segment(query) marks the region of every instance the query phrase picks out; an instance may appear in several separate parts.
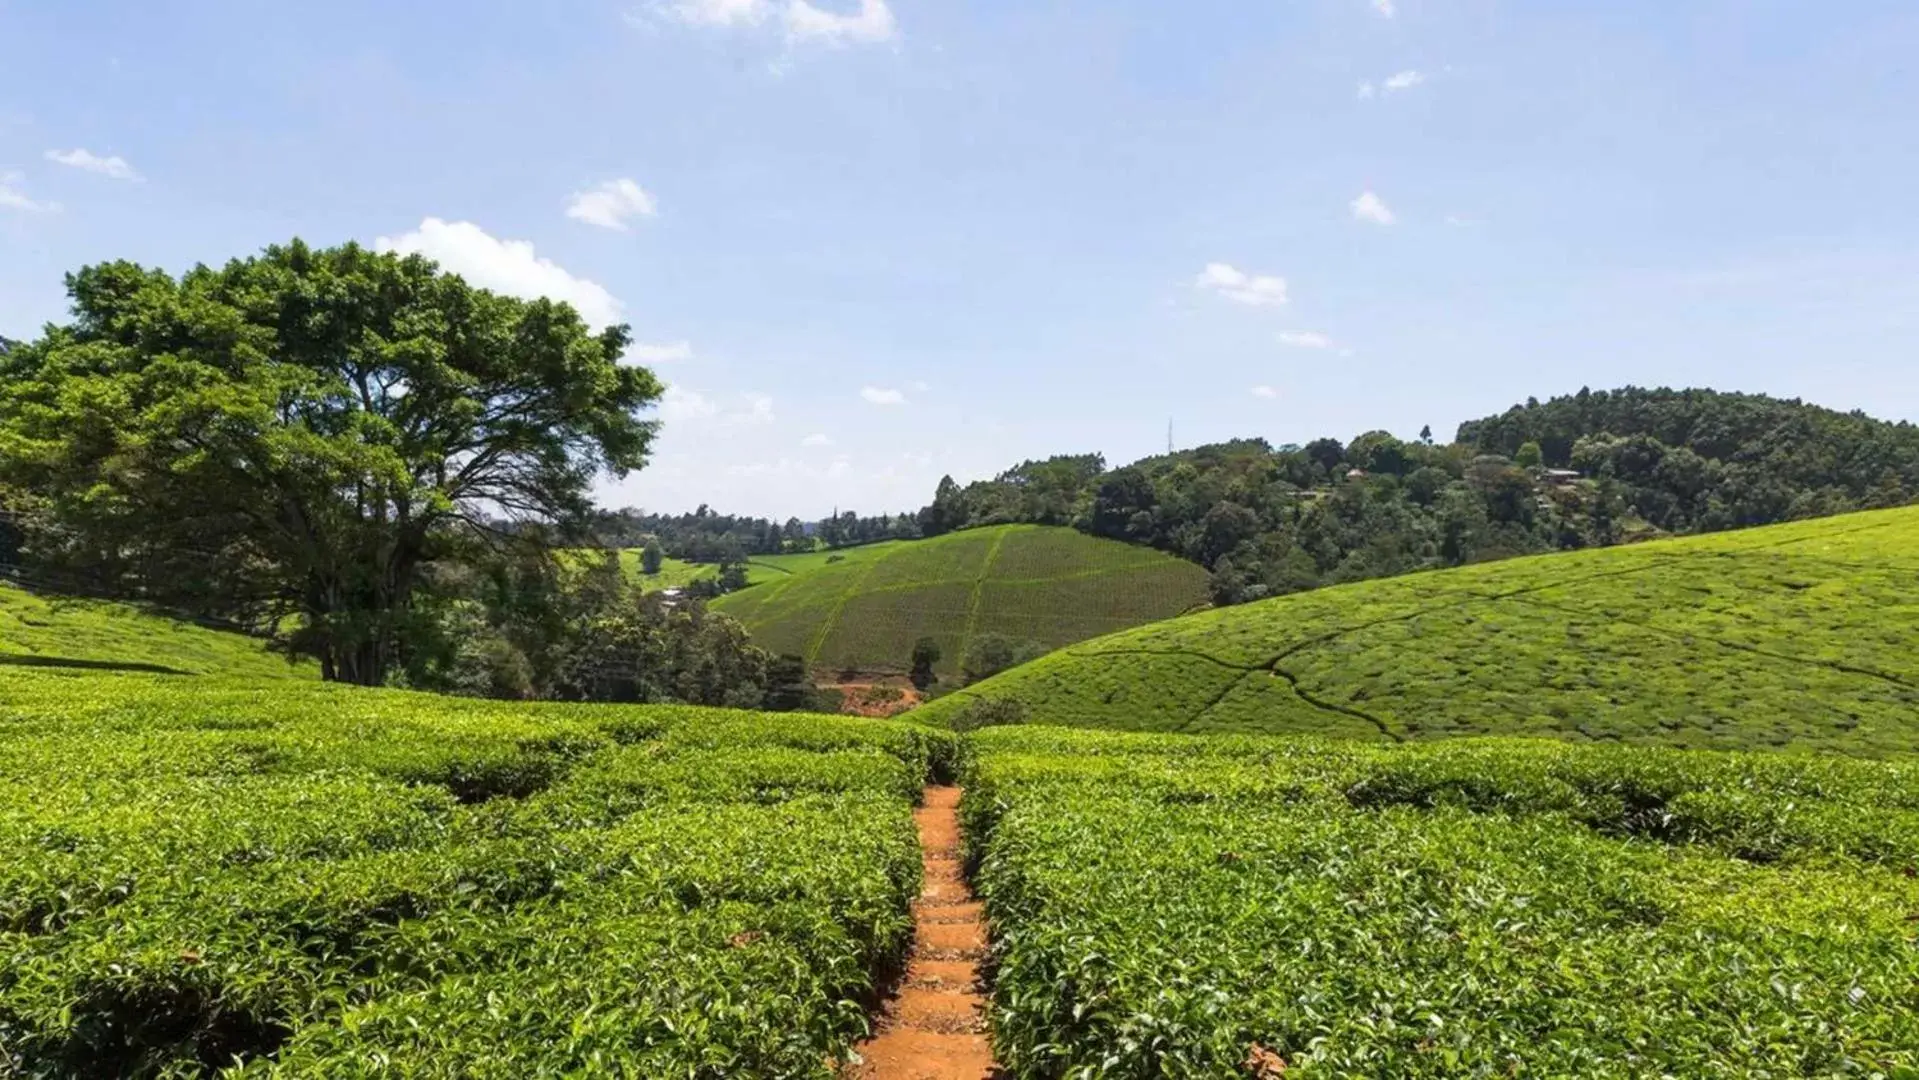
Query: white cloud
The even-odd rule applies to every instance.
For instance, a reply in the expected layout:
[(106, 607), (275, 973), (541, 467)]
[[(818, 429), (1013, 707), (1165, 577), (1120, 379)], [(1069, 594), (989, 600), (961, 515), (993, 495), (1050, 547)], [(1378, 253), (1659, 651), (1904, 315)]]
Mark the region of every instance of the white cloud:
[(857, 13), (839, 14), (822, 10), (805, 0), (789, 0), (784, 15), (788, 37), (796, 41), (814, 41), (833, 46), (882, 43), (896, 38), (898, 31), (897, 22), (886, 0), (860, 0)]
[(1378, 91), (1376, 85), (1370, 81), (1363, 81), (1358, 85), (1357, 96), (1362, 100), (1369, 100), (1378, 96)]
[(898, 406), (906, 403), (906, 397), (900, 390), (870, 386), (865, 386), (860, 392), (860, 396), (868, 403), (879, 406)]
[(1393, 225), (1397, 219), (1394, 213), (1377, 194), (1368, 190), (1350, 202), (1351, 213), (1356, 219), (1383, 226)]
[(829, 435), (822, 433), (815, 433), (807, 436), (799, 443), (803, 447), (829, 447), (834, 445), (834, 441)]
[(718, 407), (709, 399), (700, 393), (675, 386), (668, 386), (661, 397), (660, 410), (662, 417), (668, 420), (692, 420), (710, 417), (718, 413)]
[(1484, 223), (1480, 219), (1459, 215), (1449, 215), (1444, 219), (1446, 225), (1454, 227), (1473, 227)]
[(1279, 397), (1277, 389), (1269, 385), (1259, 385), (1251, 388), (1251, 395), (1264, 399), (1275, 399)]
[(445, 270), (461, 275), (472, 285), (524, 299), (543, 297), (571, 304), (588, 324), (596, 329), (620, 322), (623, 305), (598, 283), (574, 276), (548, 259), (537, 257), (531, 242), (498, 240), (471, 222), (448, 222), (429, 216), (415, 230), (397, 237), (378, 237), (375, 248), (404, 255), (421, 254), (437, 262)]
[[(669, 18), (689, 25), (726, 28), (757, 28), (768, 22), (776, 13), (789, 41), (797, 43), (816, 43), (832, 47), (884, 43), (898, 38), (898, 21), (886, 0), (857, 0), (857, 11), (839, 12), (824, 9), (807, 0), (785, 0), (777, 5), (775, 0), (676, 0), (658, 4), (655, 9)], [(786, 66), (783, 61), (769, 68), (776, 75), (783, 74)]]
[(1425, 76), (1417, 70), (1408, 70), (1394, 74), (1383, 81), (1382, 85), (1384, 90), (1389, 93), (1401, 91), (1415, 87), (1425, 82)]
[(80, 147), (69, 151), (47, 150), (44, 156), (47, 160), (63, 165), (99, 174), (118, 180), (138, 182), (144, 178), (122, 158), (117, 156), (100, 157)]
[(21, 176), (16, 172), (0, 173), (0, 209), (8, 209), (31, 213), (51, 213), (60, 211), (59, 203), (39, 201), (30, 198), (20, 186)]
[(1390, 19), (1396, 17), (1397, 11), (1395, 0), (1372, 0), (1372, 6), (1375, 12), (1381, 16)]
[(636, 217), (654, 217), (657, 207), (652, 196), (631, 179), (621, 178), (603, 183), (592, 189), (572, 194), (567, 201), (565, 212), (567, 217), (603, 228), (626, 232), (629, 219)]
[(688, 24), (725, 27), (758, 25), (765, 20), (770, 11), (770, 4), (765, 0), (679, 0), (679, 2), (665, 5), (661, 9), (668, 15)]
[(775, 419), (773, 399), (768, 395), (753, 393), (743, 395), (746, 403), (744, 408), (728, 413), (725, 418), (728, 423), (739, 425), (756, 425), (772, 423)]
[(1273, 276), (1248, 274), (1228, 264), (1211, 262), (1195, 281), (1195, 287), (1215, 291), (1221, 295), (1236, 302), (1253, 306), (1281, 306), (1288, 303), (1288, 285), (1284, 278)]
[(1328, 349), (1335, 343), (1330, 337), (1322, 333), (1310, 331), (1284, 331), (1277, 334), (1277, 340), (1282, 344), (1290, 347), (1312, 349)]
[(690, 341), (680, 340), (675, 342), (653, 343), (638, 343), (629, 347), (623, 359), (642, 364), (653, 365), (687, 361), (693, 358), (694, 351)]

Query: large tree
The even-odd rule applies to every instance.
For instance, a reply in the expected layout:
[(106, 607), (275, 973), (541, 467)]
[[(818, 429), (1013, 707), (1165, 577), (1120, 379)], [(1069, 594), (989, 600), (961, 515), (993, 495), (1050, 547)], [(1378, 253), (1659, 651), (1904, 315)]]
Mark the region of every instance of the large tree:
[(619, 362), (630, 338), (624, 325), (595, 332), (565, 303), (508, 298), (474, 288), (425, 259), (372, 252), (353, 244), (319, 251), (297, 241), (218, 268), (198, 267), (179, 278), (122, 261), (89, 267), (67, 277), (74, 319), (0, 360), (0, 482), (11, 480), (43, 499), (48, 545), (151, 597), (189, 589), (298, 616), (294, 647), (319, 659), (328, 678), (366, 684), (381, 683), (402, 647), (412, 600), (428, 566), (465, 541), (499, 532), (501, 521), (568, 521), (587, 511), (590, 481), (603, 469), (619, 475), (642, 465), (657, 424), (641, 415), (663, 391), (650, 371)]

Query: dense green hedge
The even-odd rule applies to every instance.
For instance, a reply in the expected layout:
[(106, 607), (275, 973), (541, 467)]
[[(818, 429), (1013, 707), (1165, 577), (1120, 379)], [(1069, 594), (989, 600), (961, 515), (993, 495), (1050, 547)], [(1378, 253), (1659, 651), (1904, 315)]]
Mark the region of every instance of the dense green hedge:
[(828, 1061), (864, 1033), (875, 980), (899, 960), (909, 939), (920, 864), (910, 808), (933, 761), (949, 753), (945, 738), (909, 725), (813, 716), (768, 716), (689, 708), (518, 706), (304, 684), (259, 689), (207, 680), (0, 672), (0, 1055), (0, 1076), (183, 1076), (235, 1069), (247, 1075), (513, 1077), (575, 1073), (670, 1077), (825, 1076)]
[(1245, 1075), (1248, 1058), (1276, 1054), (1289, 1077), (1632, 1076), (1714, 1077), (1919, 1076), (1919, 774), (1912, 766), (1834, 759), (1475, 740), (1401, 747), (1254, 738), (1211, 739), (1001, 727), (973, 736), (964, 814), (996, 943), (995, 1035), (1001, 1060), (1016, 1077), (1171, 1077)]

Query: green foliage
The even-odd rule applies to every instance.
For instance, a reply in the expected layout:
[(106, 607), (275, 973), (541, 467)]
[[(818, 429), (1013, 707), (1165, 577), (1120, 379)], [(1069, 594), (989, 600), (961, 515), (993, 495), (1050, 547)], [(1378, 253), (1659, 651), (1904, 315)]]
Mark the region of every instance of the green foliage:
[(942, 654), (938, 642), (930, 637), (921, 637), (914, 644), (910, 659), (909, 676), (915, 688), (923, 693), (929, 689), (936, 682), (935, 667), (940, 661)]
[(1184, 611), (1205, 601), (1204, 571), (1169, 557), (1055, 528), (1013, 526), (970, 530), (923, 541), (847, 549), (838, 563), (824, 553), (759, 560), (795, 571), (784, 576), (772, 571), (755, 586), (714, 601), (714, 610), (741, 619), (760, 647), (803, 655), (814, 669), (898, 673), (913, 643), (929, 637), (941, 651), (937, 674), (956, 674), (971, 642), (988, 633), (1054, 647)]
[(524, 706), (290, 682), (275, 686), (149, 677), (0, 672), (0, 1036), (8, 1075), (183, 1076), (243, 1065), (245, 1076), (829, 1076), (828, 1063), (865, 1032), (865, 1006), (907, 945), (921, 866), (910, 807), (931, 766), (951, 754), (948, 741), (914, 725), (802, 715), (778, 717), (684, 707)]
[(965, 683), (970, 685), (1037, 658), (1049, 650), (1035, 642), (1017, 640), (998, 633), (985, 633), (977, 636), (967, 644), (960, 672)]
[(1725, 754), (1482, 739), (1396, 748), (1299, 739), (1140, 736), (1024, 727), (980, 732), (967, 759), (963, 815), (996, 945), (993, 1021), (997, 1056), (1013, 1077), (1247, 1076), (1249, 1058), (1284, 1061), (1286, 1076), (1910, 1076), (1919, 1070), (1919, 1016), (1910, 999), (1919, 970), (1911, 919), (1919, 907), (1919, 775), (1910, 767), (1834, 758)]
[(571, 307), (545, 300), (523, 301), (472, 288), (424, 258), (377, 254), (352, 244), (319, 251), (297, 241), (217, 269), (198, 267), (178, 278), (122, 261), (84, 268), (67, 278), (75, 319), (0, 360), (0, 479), (42, 497), (47, 525), (34, 540), (35, 560), (72, 566), (144, 596), (266, 623), (285, 610), (301, 616), (293, 645), (318, 659), (327, 678), (377, 685), (407, 648), (414, 594), (458, 540), (493, 536), (489, 513), (543, 521), (584, 516), (591, 480), (602, 468), (620, 474), (642, 464), (656, 425), (637, 416), (662, 390), (647, 370), (618, 362), (629, 338), (625, 326), (592, 333)]
[(1522, 468), (1531, 469), (1543, 467), (1543, 452), (1538, 442), (1534, 441), (1528, 441), (1520, 446), (1513, 456), (1514, 464)]
[(663, 550), (657, 541), (651, 541), (644, 548), (641, 554), (640, 563), (642, 573), (649, 576), (658, 575), (661, 571), (665, 556)]
[(1919, 571), (1919, 509), (1874, 512), (1748, 531), (1510, 561), (1326, 589), (1144, 626), (1061, 651), (933, 703), (915, 716), (942, 724), (972, 696), (1019, 699), (1034, 723), (1163, 731), (1313, 733), (1379, 741), (1499, 734), (1730, 749), (1781, 747), (1883, 755), (1919, 752), (1919, 615), (1911, 599)]
[(221, 674), (270, 679), (318, 677), (317, 666), (270, 653), (264, 640), (235, 632), (211, 629), (125, 604), (40, 594), (0, 581), (0, 665), (62, 666), (162, 670), (187, 674)]

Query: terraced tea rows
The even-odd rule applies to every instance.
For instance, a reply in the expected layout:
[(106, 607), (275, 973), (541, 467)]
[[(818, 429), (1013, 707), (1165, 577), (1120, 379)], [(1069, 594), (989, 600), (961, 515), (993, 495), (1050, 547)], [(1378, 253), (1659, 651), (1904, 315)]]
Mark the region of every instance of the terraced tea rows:
[(237, 633), (208, 628), (143, 611), (132, 605), (40, 594), (0, 580), (0, 665), (142, 670), (200, 674), (218, 673), (265, 679), (318, 678), (318, 667), (310, 662), (290, 664), (285, 657), (268, 652), (265, 641)]
[(1028, 722), (1141, 730), (1238, 733), (1287, 732), (1401, 741), (1483, 733), (1722, 748), (1787, 747), (1879, 754), (1919, 751), (1919, 510), (1903, 509), (1635, 546), (1531, 558), (1326, 589), (1145, 626), (1064, 650), (935, 703), (917, 715), (931, 722), (951, 722), (972, 698), (1012, 698), (1024, 703)]
[(1154, 551), (1090, 537), (1062, 528), (1007, 526), (967, 531), (924, 541), (893, 543), (829, 554), (791, 557), (790, 574), (756, 569), (754, 586), (716, 601), (715, 608), (744, 622), (757, 644), (774, 651), (803, 655), (815, 669), (904, 672), (916, 640), (930, 636), (941, 646), (940, 674), (956, 672), (969, 642), (988, 632), (1053, 648), (1174, 615), (1206, 603), (1206, 574), (1199, 567)]
[(1859, 761), (1479, 740), (1387, 748), (1305, 739), (1213, 738), (1002, 728), (977, 735), (963, 811), (996, 944), (995, 1050), (1013, 1077), (1036, 1077), (1919, 1076), (1919, 775), (1910, 767)]
[(911, 809), (943, 737), (907, 724), (682, 708), (526, 707), (302, 684), (257, 689), (200, 679), (0, 672), (0, 1025), (0, 1073), (28, 1076), (176, 1076), (242, 1067), (246, 1075), (509, 1077), (587, 1073), (641, 1076), (819, 1076), (864, 1033), (877, 978), (900, 961), (921, 873)]

